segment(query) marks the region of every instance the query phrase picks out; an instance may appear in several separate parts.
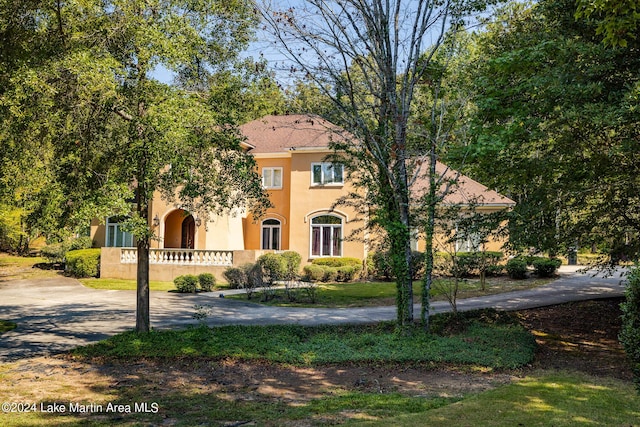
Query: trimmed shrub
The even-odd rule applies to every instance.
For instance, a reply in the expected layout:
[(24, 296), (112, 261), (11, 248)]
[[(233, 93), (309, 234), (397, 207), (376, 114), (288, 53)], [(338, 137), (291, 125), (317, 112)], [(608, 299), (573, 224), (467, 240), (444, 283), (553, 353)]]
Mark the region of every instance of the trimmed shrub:
[(301, 260), (301, 255), (294, 251), (286, 251), (278, 255), (282, 258), (285, 267), (284, 278), (286, 280), (295, 280), (299, 275)]
[(324, 266), (320, 266), (322, 267), (324, 272), (323, 279), (324, 282), (336, 282), (338, 277), (338, 267)]
[(247, 281), (247, 278), (245, 272), (242, 268), (232, 267), (228, 267), (223, 273), (224, 278), (226, 279), (232, 289), (239, 289), (243, 287)]
[(263, 270), (259, 263), (248, 263), (244, 264), (240, 267), (244, 273), (246, 280), (244, 287), (251, 289), (264, 286), (264, 281)]
[(100, 257), (101, 251), (98, 247), (93, 249), (83, 249), (70, 251), (66, 253), (66, 265), (65, 270), (74, 277), (98, 277), (99, 273)]
[(173, 282), (178, 292), (183, 293), (195, 293), (197, 289), (198, 281), (198, 277), (194, 275), (183, 275), (175, 278)]
[(360, 259), (351, 257), (328, 257), (324, 258), (317, 258), (312, 260), (312, 264), (332, 267), (351, 266), (349, 265), (358, 266), (362, 267), (362, 262)]
[(67, 246), (61, 243), (55, 243), (57, 244), (52, 244), (41, 248), (40, 252), (41, 256), (47, 259), (49, 263), (60, 263), (64, 262), (65, 256), (67, 252)]
[(285, 279), (286, 270), (286, 262), (281, 255), (273, 253), (267, 253), (258, 258), (257, 262), (263, 270), (265, 282), (272, 284), (276, 281)]
[(629, 274), (625, 294), (625, 302), (621, 303), (622, 317), (622, 326), (619, 339), (623, 346), (631, 367), (634, 377), (634, 382), (637, 390), (640, 394), (640, 268), (635, 268)]
[(93, 244), (91, 237), (87, 236), (82, 236), (84, 237), (79, 237), (72, 240), (71, 241), (68, 246), (68, 250), (70, 251), (74, 250), (87, 249), (92, 248)]
[(534, 273), (539, 277), (552, 277), (560, 266), (562, 261), (558, 259), (538, 258), (533, 261), (532, 264), (534, 268)]
[(337, 275), (336, 280), (340, 282), (350, 282), (356, 279), (361, 271), (361, 267), (358, 265), (344, 265), (346, 266), (335, 267)]
[(215, 286), (216, 282), (215, 276), (212, 275), (214, 274), (208, 273), (203, 273), (199, 275), (198, 276), (198, 280), (201, 291), (208, 292), (212, 291), (213, 287)]
[(527, 263), (525, 259), (519, 258), (513, 258), (508, 261), (506, 265), (506, 269), (508, 274), (510, 278), (515, 279), (525, 279), (527, 271)]
[(325, 272), (323, 267), (315, 264), (311, 264), (303, 267), (304, 277), (305, 281), (315, 282), (322, 281), (324, 278)]

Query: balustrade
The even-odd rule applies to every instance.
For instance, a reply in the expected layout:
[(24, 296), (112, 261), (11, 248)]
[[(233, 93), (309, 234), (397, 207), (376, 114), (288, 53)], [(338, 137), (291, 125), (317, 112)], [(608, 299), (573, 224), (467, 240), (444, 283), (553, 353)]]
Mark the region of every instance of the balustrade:
[[(233, 263), (233, 251), (211, 250), (175, 249), (150, 249), (149, 258), (150, 264), (185, 265), (231, 266)], [(137, 250), (132, 248), (121, 248), (120, 263), (137, 263)]]

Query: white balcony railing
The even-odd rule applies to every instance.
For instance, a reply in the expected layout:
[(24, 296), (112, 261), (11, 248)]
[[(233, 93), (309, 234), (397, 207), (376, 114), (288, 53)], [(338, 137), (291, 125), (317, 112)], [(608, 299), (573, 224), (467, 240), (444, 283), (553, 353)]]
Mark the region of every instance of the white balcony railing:
[[(211, 250), (175, 249), (150, 249), (149, 260), (150, 264), (185, 265), (231, 266), (233, 263), (233, 251)], [(120, 263), (137, 263), (137, 249), (133, 248), (121, 248)]]

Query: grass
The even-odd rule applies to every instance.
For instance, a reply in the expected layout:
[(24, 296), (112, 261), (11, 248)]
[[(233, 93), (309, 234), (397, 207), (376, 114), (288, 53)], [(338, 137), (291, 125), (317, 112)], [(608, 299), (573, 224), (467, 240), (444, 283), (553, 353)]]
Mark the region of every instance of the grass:
[(16, 328), (18, 324), (4, 320), (0, 320), (0, 334), (10, 331)]
[[(136, 280), (115, 279), (101, 278), (80, 278), (79, 281), (86, 287), (94, 289), (107, 290), (136, 290)], [(151, 291), (169, 291), (177, 289), (173, 283), (174, 282), (151, 281), (149, 285)]]
[(577, 373), (559, 372), (546, 372), (536, 376), (530, 376), (509, 385), (468, 397), (456, 403), (419, 414), (404, 414), (377, 422), (362, 423), (357, 425), (378, 426), (413, 426), (422, 425), (447, 427), (452, 425), (469, 426), (489, 425), (498, 427), (503, 426), (581, 426), (598, 425), (637, 426), (640, 419), (640, 399), (631, 384), (612, 379), (592, 377)]
[(499, 315), (489, 309), (468, 315), (468, 326), (463, 332), (454, 336), (440, 336), (426, 333), (417, 327), (408, 333), (396, 331), (393, 323), (370, 325), (319, 326), (311, 327), (296, 325), (245, 326), (226, 326), (217, 328), (195, 327), (178, 331), (154, 331), (148, 334), (124, 333), (92, 345), (76, 349), (73, 353), (78, 356), (91, 357), (141, 358), (179, 358), (184, 357), (249, 360), (259, 360), (304, 366), (331, 363), (391, 362), (396, 363), (450, 363), (499, 369), (520, 367), (533, 359), (535, 348), (534, 338), (509, 315)]
[[(274, 299), (262, 303), (269, 305), (307, 307), (358, 307), (395, 305), (396, 285), (392, 282), (356, 282), (352, 283), (335, 283), (318, 285), (316, 302), (312, 304), (304, 299), (292, 303), (286, 299), (283, 290), (277, 290)], [(467, 298), (534, 288), (548, 283), (554, 279), (540, 279), (512, 280), (506, 277), (488, 278), (485, 290), (482, 290), (479, 279), (471, 279), (459, 282), (458, 299)], [(451, 281), (447, 279), (437, 279), (431, 291), (431, 301), (439, 301), (446, 300), (444, 290)], [(413, 287), (414, 298), (419, 301), (423, 285), (421, 281), (414, 281)], [(246, 295), (242, 294), (226, 296), (233, 299), (246, 299)], [(259, 301), (260, 293), (254, 300)]]
[(42, 279), (56, 277), (60, 274), (60, 270), (35, 268), (37, 264), (48, 265), (47, 260), (41, 257), (27, 257), (15, 256), (4, 253), (0, 253), (0, 282), (6, 282), (14, 280), (33, 279)]

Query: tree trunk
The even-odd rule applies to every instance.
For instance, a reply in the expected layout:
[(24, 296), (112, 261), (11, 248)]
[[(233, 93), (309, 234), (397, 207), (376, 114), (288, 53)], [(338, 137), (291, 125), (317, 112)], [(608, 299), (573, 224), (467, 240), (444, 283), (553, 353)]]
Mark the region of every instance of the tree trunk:
[(430, 310), (430, 291), (432, 287), (434, 263), (433, 244), (435, 229), (436, 203), (437, 192), (436, 183), (436, 169), (437, 159), (435, 146), (432, 142), (429, 158), (429, 187), (427, 212), (427, 216), (425, 226), (425, 267), (424, 280), (421, 299), (421, 321), (424, 329), (429, 332), (430, 326), (429, 322)]
[[(143, 237), (139, 237), (137, 243), (137, 293), (136, 316), (136, 332), (141, 333), (148, 333), (150, 330), (150, 314), (149, 273), (149, 255), (150, 239), (147, 232)], [(140, 183), (137, 192), (137, 215), (148, 225), (149, 203), (145, 188)]]

